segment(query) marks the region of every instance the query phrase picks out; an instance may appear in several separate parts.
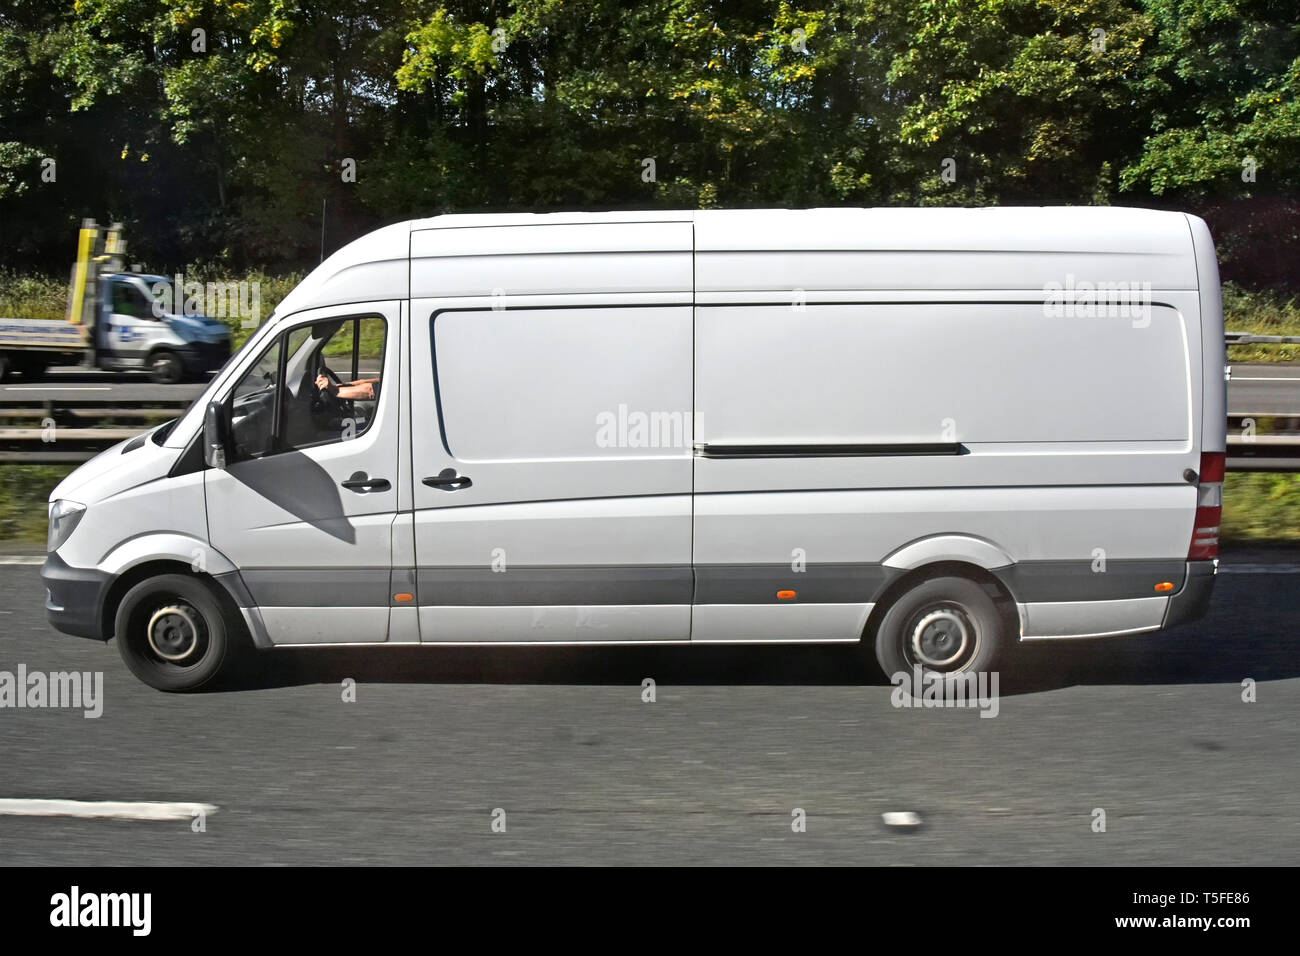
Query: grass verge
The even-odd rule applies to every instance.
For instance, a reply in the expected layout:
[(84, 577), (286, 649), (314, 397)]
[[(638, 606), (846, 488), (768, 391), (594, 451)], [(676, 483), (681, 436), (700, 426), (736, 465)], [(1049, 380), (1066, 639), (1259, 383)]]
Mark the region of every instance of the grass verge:
[(12, 540), (36, 543), (45, 541), (48, 521), (47, 503), (50, 492), (72, 470), (72, 466), (60, 465), (0, 465), (0, 540)]

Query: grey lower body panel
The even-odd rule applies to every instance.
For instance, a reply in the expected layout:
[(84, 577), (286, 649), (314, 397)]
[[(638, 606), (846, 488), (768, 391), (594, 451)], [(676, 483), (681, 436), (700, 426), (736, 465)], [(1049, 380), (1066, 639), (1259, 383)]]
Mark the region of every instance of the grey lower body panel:
[(776, 605), (748, 604), (733, 605), (721, 604), (698, 604), (692, 611), (691, 643), (821, 643), (852, 642), (860, 639), (873, 606), (869, 603), (783, 603)]
[[(624, 643), (692, 640), (702, 643), (853, 641), (859, 639), (872, 609), (904, 570), (866, 562), (699, 565), (462, 567), (285, 569), (255, 568), (220, 578), (241, 608), (259, 646), (400, 643)], [(1190, 618), (1209, 600), (1205, 571), (1180, 560), (1073, 561), (1022, 562), (993, 570), (1020, 608), (1023, 639), (1090, 637), (1149, 631)]]
[(1208, 607), (1218, 566), (1218, 561), (1182, 561), (1175, 572), (1174, 562), (1130, 562), (1136, 566), (1151, 564), (1146, 568), (1131, 567), (1125, 576), (1141, 587), (1157, 576), (1176, 588), (1170, 594), (1114, 599), (1041, 602), (1023, 602), (1019, 604), (1023, 640), (1120, 636), (1154, 631), (1201, 618)]
[(692, 596), (692, 572), (690, 566), (530, 566), (510, 567), (506, 565), (502, 569), (457, 567), (418, 568), (415, 575), (420, 606), (501, 606), (690, 605)]
[(1155, 560), (1107, 560), (1101, 556), (1090, 560), (1044, 561), (1019, 562), (993, 571), (1016, 601), (1024, 603), (1045, 602), (1088, 602), (1146, 598), (1169, 593), (1168, 589), (1156, 591), (1156, 584), (1171, 583), (1175, 591), (1181, 588), (1187, 573), (1187, 562), (1183, 559)]
[[(239, 574), (249, 601), (256, 606), (388, 606), (395, 587), (413, 589), (421, 606), (540, 606), (544, 605), (777, 604), (777, 592), (794, 591), (800, 603), (866, 603), (874, 600), (905, 571), (873, 562), (823, 564), (743, 564), (680, 566), (551, 566), (485, 567), (356, 568), (246, 569)], [(1125, 600), (1180, 592), (1189, 573), (1187, 561), (1112, 561), (1101, 565), (1085, 561), (1020, 562), (992, 571), (1019, 603)]]
[(274, 646), (288, 645), (349, 644), (381, 644), (388, 641), (389, 623), (389, 609), (385, 607), (289, 607), (259, 608), (259, 614), (268, 642)]
[(1169, 605), (1163, 625), (1166, 628), (1200, 619), (1206, 614), (1211, 600), (1214, 584), (1217, 576), (1219, 563), (1216, 559), (1208, 561), (1198, 561), (1188, 562), (1188, 573), (1182, 589), (1170, 597)]
[(389, 589), (392, 573), (388, 568), (320, 568), (286, 569), (252, 568), (239, 573), (250, 605), (264, 608), (283, 607), (387, 607), (391, 603)]
[(761, 605), (779, 603), (778, 592), (794, 591), (797, 603), (820, 604), (852, 604), (872, 601), (894, 580), (902, 574), (901, 570), (871, 563), (838, 563), (816, 564), (790, 562), (780, 564), (700, 565), (695, 567), (694, 603), (698, 605)]
[(1169, 601), (1168, 596), (1104, 601), (1038, 602), (1019, 604), (1022, 627), (1022, 640), (1105, 637), (1154, 631), (1161, 627)]
[(641, 605), (449, 606), (425, 606), (418, 608), (422, 643), (450, 644), (473, 643), (506, 644), (623, 644), (685, 642), (690, 640), (692, 608), (688, 605), (649, 604)]

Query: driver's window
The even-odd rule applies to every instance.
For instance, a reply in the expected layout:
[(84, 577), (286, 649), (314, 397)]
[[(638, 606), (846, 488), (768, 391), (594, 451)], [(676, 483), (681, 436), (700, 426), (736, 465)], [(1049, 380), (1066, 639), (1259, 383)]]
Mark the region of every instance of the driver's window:
[(239, 382), (231, 396), (232, 431), (237, 461), (261, 457), (273, 453), (347, 440), (364, 434), (373, 423), (382, 387), (387, 323), (381, 318), (335, 319), (294, 328), (277, 337)]
[[(291, 448), (355, 438), (367, 431), (373, 422), (383, 384), (383, 369), (386, 338), (386, 321), (378, 316), (320, 323), (308, 327), (311, 335), (298, 346), (290, 339), (288, 387), (292, 392), (295, 381), (304, 381), (306, 402), (301, 395), (286, 401), (286, 437)], [(311, 370), (305, 377), (297, 371), (300, 366)]]
[(261, 457), (273, 450), (275, 442), (275, 407), (282, 338), (278, 336), (237, 384), (232, 396), (232, 433), (235, 457), (241, 459)]
[(138, 318), (152, 318), (152, 307), (144, 295), (137, 287), (130, 283), (121, 281), (117, 281), (112, 284), (112, 309), (115, 314)]

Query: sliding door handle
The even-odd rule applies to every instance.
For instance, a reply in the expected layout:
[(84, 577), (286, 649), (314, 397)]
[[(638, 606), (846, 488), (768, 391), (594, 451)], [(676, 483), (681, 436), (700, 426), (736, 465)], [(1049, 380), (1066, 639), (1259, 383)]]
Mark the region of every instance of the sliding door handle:
[(427, 486), (440, 488), (451, 491), (467, 488), (472, 485), (472, 481), (469, 477), (459, 475), (454, 468), (446, 468), (435, 477), (424, 477), (421, 482)]

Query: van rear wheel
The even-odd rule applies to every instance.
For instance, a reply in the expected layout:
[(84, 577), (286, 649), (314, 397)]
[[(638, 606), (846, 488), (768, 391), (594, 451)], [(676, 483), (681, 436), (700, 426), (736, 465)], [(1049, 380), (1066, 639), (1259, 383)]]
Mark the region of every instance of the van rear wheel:
[(974, 580), (956, 576), (944, 576), (923, 581), (897, 598), (881, 621), (875, 640), (875, 658), (888, 679), (901, 672), (911, 677), (918, 666), (923, 673), (955, 674), (993, 670), (1006, 641), (1003, 619), (992, 597)]
[(145, 580), (128, 590), (118, 608), (115, 631), (119, 651), (128, 668), (146, 684), (163, 691), (186, 691), (198, 689), (217, 675), (230, 654), (231, 630), (221, 606), (212, 591), (199, 580), (179, 574), (168, 574)]

